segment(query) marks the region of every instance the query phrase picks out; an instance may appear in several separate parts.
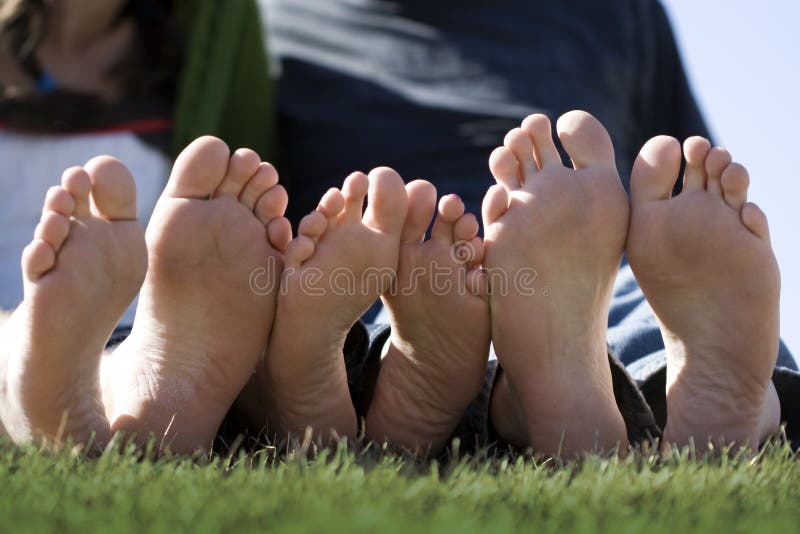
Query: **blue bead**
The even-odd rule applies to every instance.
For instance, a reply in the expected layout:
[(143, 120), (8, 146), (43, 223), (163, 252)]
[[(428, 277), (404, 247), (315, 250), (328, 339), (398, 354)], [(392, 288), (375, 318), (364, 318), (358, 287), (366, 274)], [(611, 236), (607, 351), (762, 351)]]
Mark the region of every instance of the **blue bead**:
[(58, 86), (58, 84), (54, 77), (47, 73), (43, 73), (38, 79), (36, 83), (37, 90), (42, 93), (49, 93), (55, 90)]

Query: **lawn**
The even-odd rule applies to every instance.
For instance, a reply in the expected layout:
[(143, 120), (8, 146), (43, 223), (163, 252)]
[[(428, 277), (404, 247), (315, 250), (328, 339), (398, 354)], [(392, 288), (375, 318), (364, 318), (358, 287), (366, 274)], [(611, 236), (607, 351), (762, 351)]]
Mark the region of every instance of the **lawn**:
[(141, 460), (131, 453), (110, 453), (92, 460), (65, 453), (55, 455), (0, 445), (0, 532), (172, 532), (269, 531), (292, 532), (488, 532), (507, 531), (568, 533), (575, 532), (797, 532), (800, 528), (800, 460), (785, 446), (773, 445), (757, 459), (718, 457), (711, 460), (692, 460), (688, 454), (661, 460), (654, 455), (636, 453), (623, 460), (592, 458), (564, 465), (555, 460), (536, 461), (525, 457), (460, 458), (440, 463), (425, 463), (368, 450), (355, 452), (342, 445), (338, 450), (323, 452), (311, 459), (299, 454), (279, 455), (271, 448), (251, 455), (239, 454), (225, 458)]

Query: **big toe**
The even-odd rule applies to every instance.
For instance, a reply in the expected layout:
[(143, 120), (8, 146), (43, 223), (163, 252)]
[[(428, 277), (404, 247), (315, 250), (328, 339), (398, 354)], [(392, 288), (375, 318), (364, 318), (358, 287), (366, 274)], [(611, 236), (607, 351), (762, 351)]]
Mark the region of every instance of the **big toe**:
[(576, 169), (597, 166), (615, 168), (615, 161), (613, 145), (608, 132), (598, 120), (590, 114), (584, 111), (571, 111), (561, 116), (557, 123), (558, 134), (564, 148), (570, 157)]
[(218, 138), (208, 136), (204, 136), (192, 142), (177, 158), (165, 192), (170, 196), (180, 198), (208, 199), (221, 183), (227, 172), (230, 153), (228, 146)]
[(107, 156), (102, 156), (91, 159), (84, 167), (90, 177), (92, 186), (91, 193), (92, 204), (98, 214), (109, 220), (128, 220), (137, 218), (136, 205), (136, 189), (135, 180), (126, 166), (114, 158)]
[(406, 190), (408, 201), (408, 210), (401, 237), (401, 243), (419, 243), (423, 241), (427, 230), (430, 225), (436, 206), (436, 201), (437, 193), (436, 189), (431, 183), (424, 180), (416, 180), (406, 185)]
[(368, 206), (363, 218), (363, 223), (374, 229), (389, 233), (395, 233), (400, 234), (407, 214), (407, 196), (403, 180), (393, 169), (382, 167), (373, 170), (369, 175)]
[(673, 187), (679, 174), (681, 162), (681, 145), (676, 139), (666, 136), (658, 136), (648, 141), (640, 151), (633, 168), (631, 178), (631, 196), (634, 203), (643, 201), (662, 200), (670, 198)]

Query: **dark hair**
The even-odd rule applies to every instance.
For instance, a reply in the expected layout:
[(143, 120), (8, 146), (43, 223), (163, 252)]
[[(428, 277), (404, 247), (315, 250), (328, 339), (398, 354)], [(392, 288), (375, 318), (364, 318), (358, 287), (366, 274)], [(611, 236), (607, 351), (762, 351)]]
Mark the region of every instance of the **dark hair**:
[[(137, 23), (135, 43), (129, 55), (118, 62), (109, 73), (122, 87), (121, 97), (128, 100), (157, 99), (170, 103), (174, 100), (177, 78), (183, 54), (181, 33), (172, 0), (129, 0), (120, 14), (120, 18), (132, 17)], [(57, 88), (50, 92), (30, 91), (0, 97), (9, 128), (30, 133), (53, 133), (101, 128), (107, 120), (108, 111), (115, 105), (96, 95), (79, 93)], [(47, 9), (44, 0), (0, 0), (0, 37), (5, 39), (13, 58), (28, 72), (32, 72), (31, 65), (36, 65), (35, 52), (42, 40), (47, 27)]]
[(0, 31), (5, 37), (13, 56), (22, 64), (32, 56), (42, 39), (44, 24), (45, 11), (44, 0), (0, 0)]

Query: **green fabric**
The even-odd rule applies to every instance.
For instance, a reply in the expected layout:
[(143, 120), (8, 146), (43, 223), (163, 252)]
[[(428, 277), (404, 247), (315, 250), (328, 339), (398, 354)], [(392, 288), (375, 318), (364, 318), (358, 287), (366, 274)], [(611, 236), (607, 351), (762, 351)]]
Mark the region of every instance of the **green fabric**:
[(232, 150), (243, 147), (253, 148), (266, 160), (274, 158), (275, 120), (274, 93), (268, 70), (268, 63), (260, 13), (254, 0), (188, 0), (182, 3), (182, 15), (188, 23), (188, 43), (184, 66), (179, 82), (174, 120), (173, 149), (176, 154), (197, 137), (204, 135), (214, 135), (225, 141)]

